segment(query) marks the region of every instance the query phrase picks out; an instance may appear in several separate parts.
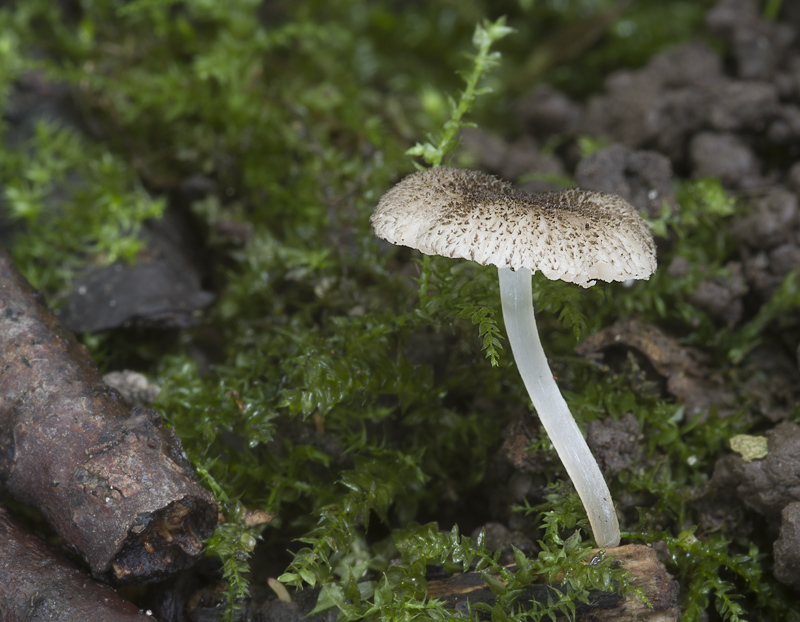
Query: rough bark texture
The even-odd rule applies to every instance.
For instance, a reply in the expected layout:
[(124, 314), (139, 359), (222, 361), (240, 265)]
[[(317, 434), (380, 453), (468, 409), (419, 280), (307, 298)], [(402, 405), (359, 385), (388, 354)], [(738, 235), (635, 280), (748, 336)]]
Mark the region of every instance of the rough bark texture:
[(210, 494), (198, 484), (176, 436), (162, 424), (159, 414), (152, 410), (139, 408), (129, 410), (116, 392), (106, 387), (86, 349), (60, 324), (13, 265), (8, 255), (0, 248), (0, 485), (22, 502), (39, 508), (65, 544), (86, 559), (94, 575), (125, 582), (154, 580), (193, 562), (201, 552), (201, 540), (212, 533), (218, 511)]
[(140, 611), (136, 606), (120, 597), (114, 590), (92, 580), (76, 566), (16, 522), (4, 509), (0, 508), (0, 619), (4, 622), (141, 622), (154, 619)]
[(622, 566), (633, 576), (632, 585), (641, 589), (649, 601), (650, 607), (634, 595), (628, 595), (612, 609), (598, 609), (584, 619), (594, 622), (628, 621), (647, 622), (677, 622), (682, 618), (678, 603), (679, 585), (667, 572), (658, 560), (656, 552), (653, 548), (641, 545), (625, 545), (614, 549), (608, 549), (608, 554), (619, 560)]

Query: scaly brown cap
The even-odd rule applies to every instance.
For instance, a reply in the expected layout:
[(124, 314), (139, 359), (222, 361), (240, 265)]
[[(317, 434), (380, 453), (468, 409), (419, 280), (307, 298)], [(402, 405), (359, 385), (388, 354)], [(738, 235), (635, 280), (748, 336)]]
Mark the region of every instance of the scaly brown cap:
[(655, 246), (648, 225), (631, 205), (617, 195), (577, 190), (537, 194), (522, 193), (514, 189), (511, 184), (481, 172), (444, 167), (420, 171), (407, 177), (382, 196), (371, 220), (376, 235), (394, 244), (408, 246), (429, 254), (468, 259), (484, 265), (491, 264), (504, 268), (538, 270), (550, 279), (567, 281), (589, 288), (598, 279), (609, 282), (648, 278), (656, 269)]

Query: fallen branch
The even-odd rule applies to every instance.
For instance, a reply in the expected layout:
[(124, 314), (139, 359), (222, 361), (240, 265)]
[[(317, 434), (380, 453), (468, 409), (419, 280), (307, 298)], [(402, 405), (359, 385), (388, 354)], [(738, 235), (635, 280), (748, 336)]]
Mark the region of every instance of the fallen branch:
[(142, 408), (127, 409), (119, 395), (104, 384), (87, 350), (58, 322), (24, 278), (16, 271), (8, 254), (0, 248), (0, 484), (19, 501), (38, 507), (65, 544), (85, 559), (96, 576), (126, 582), (155, 580), (192, 563), (201, 554), (202, 540), (210, 535), (216, 525), (217, 509), (211, 494), (200, 486), (174, 433), (163, 425), (157, 412)]
[(33, 620), (57, 620), (61, 622), (141, 622), (154, 619), (117, 594), (114, 590), (92, 580), (74, 564), (46, 544), (39, 538), (13, 520), (6, 510), (0, 507), (0, 620), (7, 622), (27, 622)]

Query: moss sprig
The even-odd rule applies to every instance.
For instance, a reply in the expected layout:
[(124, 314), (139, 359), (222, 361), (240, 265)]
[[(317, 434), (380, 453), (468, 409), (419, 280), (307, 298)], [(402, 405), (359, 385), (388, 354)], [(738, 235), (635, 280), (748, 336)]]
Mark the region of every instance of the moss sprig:
[(501, 56), (499, 52), (491, 51), (492, 45), (514, 31), (506, 25), (506, 20), (503, 16), (494, 22), (487, 20), (476, 26), (472, 42), (477, 51), (474, 55), (468, 55), (471, 65), (469, 72), (464, 74), (465, 87), (460, 93), (457, 102), (451, 98), (448, 99), (450, 110), (450, 117), (444, 124), (441, 135), (438, 139), (430, 135), (427, 143), (418, 143), (407, 151), (407, 155), (418, 156), (431, 167), (437, 167), (441, 165), (444, 158), (458, 143), (457, 136), (462, 127), (472, 125), (463, 121), (463, 117), (469, 112), (478, 96), (492, 91), (488, 88), (478, 88), (478, 83), (485, 74), (500, 63)]
[(348, 566), (344, 577), (340, 574), (338, 582), (335, 572), (336, 560), (347, 554), (353, 545), (369, 527), (371, 513), (375, 513), (380, 520), (387, 521), (390, 507), (402, 493), (415, 489), (426, 481), (427, 477), (420, 469), (415, 458), (395, 451), (374, 451), (372, 457), (358, 459), (354, 470), (343, 473), (338, 483), (345, 491), (332, 503), (320, 509), (317, 527), (298, 540), (308, 546), (297, 551), (286, 573), (279, 577), (279, 581), (298, 587), (305, 583), (312, 587), (320, 583), (325, 589), (321, 598), (333, 598), (338, 589), (345, 590), (347, 583), (360, 578), (366, 568), (362, 566), (360, 572), (353, 572), (359, 565)]
[(223, 487), (218, 483), (207, 469), (199, 465), (195, 467), (201, 480), (212, 492), (220, 504), (220, 508), (225, 518), (225, 522), (218, 526), (207, 543), (207, 553), (218, 557), (222, 563), (222, 576), (227, 588), (225, 594), (227, 605), (222, 617), (223, 622), (232, 622), (238, 619), (243, 604), (249, 593), (249, 560), (255, 547), (258, 535), (255, 529), (246, 525), (244, 519), (244, 508), (237, 500), (229, 498)]
[[(565, 540), (559, 535), (565, 526), (562, 517), (552, 511), (544, 515), (545, 533), (540, 543), (541, 551), (535, 559), (514, 548), (514, 567), (508, 567), (499, 562), (500, 551), (492, 551), (487, 548), (484, 530), (474, 539), (461, 534), (457, 526), (447, 531), (441, 531), (436, 523), (420, 524), (413, 523), (393, 532), (392, 538), (401, 558), (366, 578), (348, 569), (341, 580), (324, 582), (314, 613), (338, 606), (338, 621), (377, 620), (397, 622), (404, 620), (432, 620), (451, 621), (463, 619), (463, 614), (447, 606), (444, 601), (426, 598), (426, 569), (433, 564), (453, 573), (478, 572), (496, 597), (494, 605), (476, 604), (472, 606), (473, 615), (484, 609), (494, 621), (519, 620), (538, 622), (562, 616), (574, 617), (577, 604), (589, 602), (593, 591), (642, 594), (630, 585), (630, 575), (615, 564), (613, 558), (600, 555), (592, 556), (590, 543), (583, 542), (578, 531)], [(301, 566), (281, 579), (292, 583), (301, 580)], [(301, 551), (301, 559), (313, 566), (308, 560), (314, 551)], [(305, 581), (316, 582), (318, 575), (308, 572)]]

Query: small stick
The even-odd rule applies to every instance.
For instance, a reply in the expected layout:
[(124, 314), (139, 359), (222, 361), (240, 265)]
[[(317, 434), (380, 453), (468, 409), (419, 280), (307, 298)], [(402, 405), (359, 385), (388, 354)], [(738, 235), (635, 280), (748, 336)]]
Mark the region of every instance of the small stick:
[(86, 348), (52, 316), (37, 293), (16, 270), (8, 254), (0, 248), (0, 485), (21, 502), (37, 507), (64, 542), (87, 561), (94, 575), (123, 583), (156, 580), (193, 563), (201, 553), (203, 539), (211, 534), (217, 521), (217, 507), (210, 493), (200, 486), (176, 435), (162, 424), (159, 413), (146, 408), (127, 409), (118, 393), (106, 387)]
[(0, 508), (0, 620), (7, 622), (27, 622), (31, 620), (57, 620), (61, 622), (141, 622), (154, 619), (117, 594), (114, 590), (93, 580), (72, 563), (14, 520), (5, 509)]

